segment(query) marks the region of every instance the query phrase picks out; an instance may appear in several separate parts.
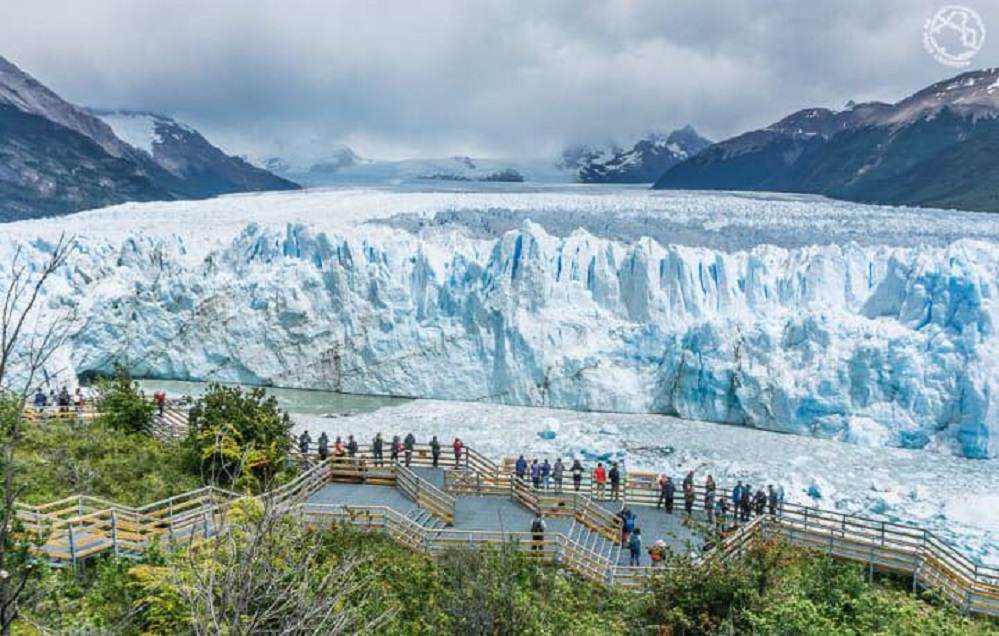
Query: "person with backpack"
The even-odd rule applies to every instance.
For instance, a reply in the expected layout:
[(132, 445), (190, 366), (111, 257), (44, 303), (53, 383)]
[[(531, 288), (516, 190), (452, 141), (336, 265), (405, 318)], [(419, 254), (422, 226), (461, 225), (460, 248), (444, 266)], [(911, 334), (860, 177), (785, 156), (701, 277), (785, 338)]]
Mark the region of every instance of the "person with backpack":
[(636, 567), (640, 566), (640, 558), (642, 547), (641, 533), (640, 528), (635, 527), (630, 537), (628, 544), (630, 555), (629, 565)]
[(560, 457), (558, 457), (554, 465), (552, 472), (555, 483), (556, 492), (561, 493), (562, 489), (564, 470), (564, 466)]
[(571, 472), (574, 485), (574, 489), (577, 493), (580, 491), (583, 468), (579, 459), (575, 459), (571, 468)]
[(533, 543), (532, 544), (532, 551), (541, 551), (543, 548), (544, 534), (546, 530), (546, 525), (539, 511), (532, 520), (531, 529)]
[(408, 467), (411, 465), (411, 461), (414, 449), (416, 443), (416, 439), (412, 432), (409, 432), (405, 438), (404, 444), (405, 458), (405, 466)]
[(308, 431), (303, 431), (299, 438), (299, 452), (303, 455), (308, 455), (311, 443), (311, 438)]
[(525, 478), (527, 471), (528, 464), (526, 460), (523, 455), (520, 455), (515, 463), (515, 473), (518, 480), (522, 482)]
[(436, 435), (434, 435), (431, 440), (430, 444), (432, 459), (432, 464), (433, 468), (438, 468), (438, 464), (441, 451), (441, 446), (438, 440)]
[(374, 438), (372, 444), (372, 452), (375, 463), (378, 467), (383, 465), (383, 440), (382, 435), (379, 431)]
[(637, 516), (626, 504), (618, 514), (618, 516), (621, 520), (621, 545), (627, 545), (630, 536), (635, 527), (637, 520)]
[(455, 470), (460, 469), (460, 463), (464, 446), (461, 440), (456, 437), (452, 445), (455, 461)]
[(348, 435), (348, 441), (346, 446), (348, 458), (355, 458), (358, 452), (358, 444), (355, 439), (353, 435)]
[(660, 498), (664, 500), (665, 510), (667, 514), (672, 514), (674, 509), (675, 497), (675, 484), (668, 475), (665, 478), (665, 483), (661, 486), (662, 492)]
[(652, 565), (654, 566), (662, 564), (664, 562), (667, 555), (668, 548), (664, 540), (658, 539), (648, 550), (648, 551)]
[(606, 471), (602, 463), (599, 462), (593, 474), (594, 482), (596, 485), (596, 498), (599, 500), (603, 500), (605, 496), (605, 489), (607, 477)]
[(708, 475), (705, 484), (704, 507), (708, 524), (713, 523), (716, 488), (716, 484), (711, 475)]
[(621, 474), (617, 462), (613, 462), (609, 473), (611, 500), (617, 501), (619, 498)]
[(751, 484), (746, 484), (742, 491), (739, 509), (739, 516), (741, 521), (745, 522), (749, 521), (752, 505), (752, 489)]
[(547, 458), (545, 458), (541, 466), (541, 478), (543, 487), (546, 491), (550, 489), (550, 480), (551, 466)]
[(539, 464), (537, 459), (533, 459), (530, 470), (531, 479), (533, 487), (536, 490), (540, 488), (541, 476), (541, 468)]
[(732, 491), (732, 507), (734, 511), (738, 512), (741, 502), (742, 498), (742, 494), (744, 487), (741, 480), (737, 482), (737, 484)]
[(321, 433), (318, 439), (318, 448), (317, 448), (320, 460), (324, 461), (328, 458), (329, 454), (329, 446), (328, 448), (329, 441), (328, 437), (325, 431)]
[(754, 498), (755, 516), (759, 516), (763, 515), (766, 509), (767, 501), (767, 494), (762, 487), (756, 491)]

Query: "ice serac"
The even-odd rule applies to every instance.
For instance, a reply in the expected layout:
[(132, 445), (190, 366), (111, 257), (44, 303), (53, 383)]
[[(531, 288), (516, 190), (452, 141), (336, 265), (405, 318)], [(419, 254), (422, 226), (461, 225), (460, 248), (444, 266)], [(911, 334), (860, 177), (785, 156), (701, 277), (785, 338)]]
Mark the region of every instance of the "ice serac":
[(657, 413), (865, 443), (918, 448), (933, 445), (976, 459), (999, 456), (999, 419), (991, 403), (997, 388), (996, 296), (999, 291), (999, 251), (992, 242), (964, 240), (941, 247), (864, 247), (852, 243), (787, 249), (766, 244), (737, 252), (662, 244), (650, 239), (615, 242), (580, 230), (558, 237), (529, 221), (499, 236), (474, 238), (460, 231), (411, 232), (376, 223), (327, 232), (305, 224), (248, 225), (200, 255), (187, 254), (182, 236), (152, 236), (137, 230), (121, 242), (84, 236), (50, 302), (52, 308), (74, 302), (85, 320), (71, 338), (71, 356), (77, 372), (107, 370), (114, 359), (126, 359), (134, 373), (163, 378), (236, 381), (365, 393), (499, 402), (575, 409)]

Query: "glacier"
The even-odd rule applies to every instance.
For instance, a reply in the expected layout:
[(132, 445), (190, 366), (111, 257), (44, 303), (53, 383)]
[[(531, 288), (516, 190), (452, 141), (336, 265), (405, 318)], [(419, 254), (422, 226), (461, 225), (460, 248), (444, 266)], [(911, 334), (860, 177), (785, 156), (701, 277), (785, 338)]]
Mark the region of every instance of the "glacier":
[(573, 189), (445, 193), (351, 189), (228, 197), (207, 201), (123, 205), (58, 219), (8, 224), (0, 250), (0, 284), (7, 274), (4, 253), (20, 247), (40, 260), (58, 232), (71, 232), (77, 241), (73, 256), (47, 291), (44, 322), (71, 308), (78, 317), (50, 372), (56, 377), (107, 371), (116, 359), (143, 377), (243, 383), (592, 411), (654, 413), (877, 446), (937, 449), (980, 460), (999, 456), (999, 419), (990, 402), (999, 385), (999, 340), (994, 332), (999, 276), (999, 226), (986, 215), (867, 206), (806, 197), (757, 196)]

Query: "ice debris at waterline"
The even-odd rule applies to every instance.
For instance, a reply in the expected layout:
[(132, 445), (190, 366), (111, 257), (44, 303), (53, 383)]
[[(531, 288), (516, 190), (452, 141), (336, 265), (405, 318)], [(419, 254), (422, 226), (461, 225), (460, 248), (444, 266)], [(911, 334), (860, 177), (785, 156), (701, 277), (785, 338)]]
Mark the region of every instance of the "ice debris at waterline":
[[(994, 223), (971, 215), (958, 219), (976, 239), (947, 242), (956, 229), (936, 219), (939, 235), (920, 246), (895, 245), (909, 212), (897, 209), (893, 245), (845, 243), (786, 247), (758, 243), (736, 250), (614, 236), (615, 224), (635, 217), (680, 219), (714, 237), (726, 222), (743, 229), (757, 223), (768, 237), (788, 217), (806, 219), (809, 211), (830, 226), (887, 217), (889, 209), (813, 200), (786, 201), (715, 196), (509, 194), (475, 195), (338, 191), (121, 206), (60, 219), (9, 224), (0, 259), (5, 267), (17, 245), (39, 262), (61, 229), (78, 232), (78, 248), (45, 297), (50, 317), (71, 306), (82, 316), (54, 367), (107, 371), (113, 359), (126, 359), (134, 373), (152, 377), (227, 381), (389, 395), (489, 401), (585, 410), (661, 413), (866, 444), (914, 448), (943, 447), (970, 458), (999, 455), (999, 416), (995, 407), (999, 346), (995, 328), (999, 252)], [(473, 206), (521, 211), (526, 217), (512, 230), (466, 229), (458, 222), (410, 230), (385, 221), (402, 212), (431, 218), (439, 210)], [(558, 205), (601, 220), (586, 230), (528, 221), (532, 204), (547, 219)]]

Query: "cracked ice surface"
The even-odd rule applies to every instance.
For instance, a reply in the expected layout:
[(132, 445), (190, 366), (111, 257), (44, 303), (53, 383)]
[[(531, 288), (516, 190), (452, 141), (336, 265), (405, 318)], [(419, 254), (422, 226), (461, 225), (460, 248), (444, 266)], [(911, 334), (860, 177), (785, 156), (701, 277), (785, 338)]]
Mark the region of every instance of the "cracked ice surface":
[(53, 360), (49, 373), (107, 371), (114, 359), (126, 360), (134, 374), (184, 380), (217, 380), (362, 393), (495, 402), (584, 410), (666, 414), (868, 445), (931, 449), (982, 459), (999, 455), (999, 416), (992, 400), (999, 385), (995, 298), (999, 292), (999, 224), (989, 215), (867, 206), (799, 196), (738, 195), (571, 188), (530, 191), (450, 192), (335, 190), (223, 197), (207, 201), (124, 205), (65, 217), (4, 225), (0, 268), (17, 245), (39, 261), (61, 230), (77, 235), (77, 250), (46, 294), (47, 320), (72, 307), (79, 313), (68, 344)]

